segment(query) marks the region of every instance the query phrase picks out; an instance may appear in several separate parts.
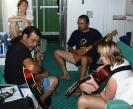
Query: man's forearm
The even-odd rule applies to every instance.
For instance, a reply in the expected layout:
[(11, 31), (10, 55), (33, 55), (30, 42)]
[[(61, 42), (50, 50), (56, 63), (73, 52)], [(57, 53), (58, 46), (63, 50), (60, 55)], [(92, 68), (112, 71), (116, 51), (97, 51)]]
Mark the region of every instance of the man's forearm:
[(110, 99), (111, 99), (107, 93), (106, 91), (102, 91), (100, 94), (100, 95), (105, 102), (106, 102)]

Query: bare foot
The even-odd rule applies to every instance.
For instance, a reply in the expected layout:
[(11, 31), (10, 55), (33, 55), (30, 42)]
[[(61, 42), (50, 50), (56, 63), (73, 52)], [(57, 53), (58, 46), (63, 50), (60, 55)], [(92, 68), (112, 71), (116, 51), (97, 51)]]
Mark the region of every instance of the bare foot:
[(70, 75), (68, 74), (69, 75), (64, 75), (60, 77), (59, 76), (59, 80), (70, 80)]

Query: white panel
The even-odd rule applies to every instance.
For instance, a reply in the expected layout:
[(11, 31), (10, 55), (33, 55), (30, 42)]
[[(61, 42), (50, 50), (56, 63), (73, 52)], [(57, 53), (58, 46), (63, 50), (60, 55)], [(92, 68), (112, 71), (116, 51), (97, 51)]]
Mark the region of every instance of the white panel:
[(125, 32), (132, 32), (133, 30), (133, 21), (126, 21), (125, 28)]
[(133, 0), (127, 0), (127, 6), (126, 15), (132, 15), (133, 17)]
[(106, 0), (85, 0), (85, 4), (82, 4), (82, 0), (68, 0), (68, 5), (67, 9), (68, 7), (67, 14), (67, 40), (68, 40), (72, 32), (77, 29), (77, 20), (79, 16), (83, 14), (87, 14), (87, 11), (92, 11), (93, 13), (92, 19), (91, 17), (90, 20), (90, 27), (92, 27), (98, 29), (102, 34), (103, 32), (104, 22), (105, 6)]
[(106, 1), (108, 0), (85, 0), (84, 11), (86, 15), (86, 11), (92, 11), (93, 13), (92, 19), (91, 17), (90, 19), (90, 27), (98, 29), (102, 34), (104, 30), (104, 21), (105, 11)]
[(117, 41), (119, 40), (119, 36), (121, 36), (125, 34), (125, 21), (119, 20), (113, 20), (113, 15), (125, 15), (126, 7), (126, 0), (108, 0), (107, 7), (107, 16), (105, 16), (106, 18), (106, 26), (107, 24), (105, 32), (107, 33), (113, 30), (113, 29), (117, 29), (118, 33), (118, 36), (115, 37), (114, 40)]

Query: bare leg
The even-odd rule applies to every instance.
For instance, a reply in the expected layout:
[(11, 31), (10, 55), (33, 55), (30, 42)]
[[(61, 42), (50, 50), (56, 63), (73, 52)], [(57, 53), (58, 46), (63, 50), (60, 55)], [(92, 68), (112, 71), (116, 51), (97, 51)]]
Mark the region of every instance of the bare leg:
[(85, 95), (80, 97), (79, 96), (78, 105), (78, 109), (105, 109), (106, 104), (104, 100), (99, 96), (91, 96)]
[(92, 63), (92, 61), (91, 57), (83, 56), (81, 58), (81, 64), (80, 75), (80, 79), (83, 79), (87, 70), (88, 66), (88, 65)]
[(58, 79), (55, 77), (49, 77), (50, 81), (50, 87), (49, 91), (43, 94), (40, 99), (41, 99), (42, 102), (46, 102), (44, 101), (53, 93), (56, 88), (58, 83)]
[(62, 50), (56, 50), (55, 53), (55, 57), (60, 66), (62, 70), (64, 75), (61, 77), (59, 78), (62, 79), (69, 80), (70, 78), (70, 77), (67, 70), (66, 66), (65, 61), (67, 61), (73, 64), (77, 64), (76, 63), (73, 57), (73, 54), (69, 52)]

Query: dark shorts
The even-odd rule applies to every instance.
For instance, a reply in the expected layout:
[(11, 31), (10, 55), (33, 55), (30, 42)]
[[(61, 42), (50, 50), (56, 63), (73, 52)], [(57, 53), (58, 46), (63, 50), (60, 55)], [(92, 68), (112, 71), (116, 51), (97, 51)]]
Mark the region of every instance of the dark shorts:
[[(95, 56), (90, 55), (86, 55), (86, 57), (91, 58), (92, 58), (93, 62), (89, 64), (92, 65), (96, 64), (99, 58), (99, 55), (94, 57)], [(81, 61), (78, 62), (74, 65), (79, 66), (81, 65)]]

